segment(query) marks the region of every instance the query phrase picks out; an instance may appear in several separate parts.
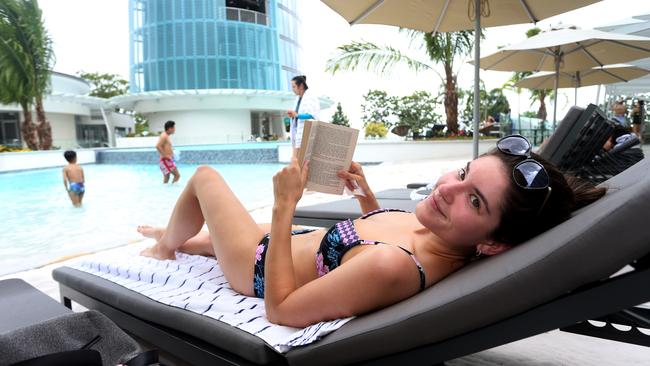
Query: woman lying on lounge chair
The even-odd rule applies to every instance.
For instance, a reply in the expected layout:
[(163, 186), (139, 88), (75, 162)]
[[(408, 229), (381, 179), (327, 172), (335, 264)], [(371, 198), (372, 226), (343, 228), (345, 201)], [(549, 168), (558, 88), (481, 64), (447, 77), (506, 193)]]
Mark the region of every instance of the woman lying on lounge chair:
[[(174, 259), (176, 250), (197, 254), (215, 255), (232, 288), (243, 295), (264, 297), (268, 321), (301, 328), (321, 321), (363, 314), (403, 300), (436, 283), (478, 255), (495, 255), (529, 239), (567, 219), (572, 211), (601, 197), (606, 191), (564, 175), (531, 151), (530, 143), (522, 136), (509, 136), (498, 141), (497, 148), (471, 162), (456, 172), (443, 174), (430, 197), (419, 203), (414, 213), (380, 209), (366, 181), (360, 165), (354, 162), (349, 171), (340, 173), (340, 178), (359, 184), (365, 195), (357, 197), (364, 213), (360, 219), (343, 221), (326, 230), (292, 230), (291, 221), (297, 203), (302, 195), (309, 164), (301, 168), (295, 159), (273, 177), (275, 201), (270, 225), (257, 225), (217, 172), (209, 167), (199, 167), (178, 199), (166, 229), (140, 228), (141, 233), (157, 237), (157, 244), (141, 254), (161, 259)], [(200, 232), (205, 221), (210, 234)]]

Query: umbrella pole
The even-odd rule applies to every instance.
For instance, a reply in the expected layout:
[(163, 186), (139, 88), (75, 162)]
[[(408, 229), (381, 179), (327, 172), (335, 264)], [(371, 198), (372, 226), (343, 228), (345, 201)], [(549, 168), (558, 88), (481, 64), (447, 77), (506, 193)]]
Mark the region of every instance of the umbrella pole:
[(574, 106), (577, 106), (577, 88), (578, 90), (577, 85), (574, 89)]
[(556, 54), (555, 59), (555, 70), (554, 97), (554, 102), (553, 123), (553, 130), (555, 130), (557, 122), (557, 106), (558, 94), (557, 92), (559, 84), (559, 76), (560, 56)]
[(475, 40), (474, 45), (475, 49), (474, 72), (474, 87), (473, 134), (473, 157), (474, 159), (478, 157), (479, 145), (479, 132), (480, 96), (479, 85), (480, 79), (480, 13), (481, 15), (480, 6), (480, 0), (474, 0), (475, 4)]

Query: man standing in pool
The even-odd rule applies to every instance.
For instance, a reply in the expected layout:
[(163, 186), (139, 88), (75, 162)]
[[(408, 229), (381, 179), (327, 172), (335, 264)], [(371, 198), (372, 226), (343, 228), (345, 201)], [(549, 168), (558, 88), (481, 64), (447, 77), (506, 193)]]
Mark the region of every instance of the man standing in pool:
[(174, 175), (172, 183), (176, 183), (180, 178), (180, 174), (176, 166), (173, 155), (173, 150), (170, 135), (175, 134), (175, 122), (170, 120), (165, 123), (164, 127), (165, 131), (161, 134), (156, 146), (156, 148), (160, 156), (159, 166), (164, 178), (163, 179), (163, 185), (169, 182), (170, 173)]

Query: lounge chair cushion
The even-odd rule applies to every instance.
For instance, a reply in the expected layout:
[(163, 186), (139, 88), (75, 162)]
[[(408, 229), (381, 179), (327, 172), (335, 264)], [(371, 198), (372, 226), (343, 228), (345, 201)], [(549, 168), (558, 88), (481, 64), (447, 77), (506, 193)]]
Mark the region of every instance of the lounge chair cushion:
[[(360, 217), (362, 214), (359, 204), (356, 199), (350, 198), (314, 205), (299, 207), (296, 211), (293, 220), (294, 224), (320, 226), (324, 227), (333, 225), (338, 222), (349, 218)], [(386, 199), (378, 199), (380, 206), (384, 208), (395, 208), (407, 211), (413, 211), (419, 201), (415, 201), (401, 198), (393, 199), (388, 198)]]

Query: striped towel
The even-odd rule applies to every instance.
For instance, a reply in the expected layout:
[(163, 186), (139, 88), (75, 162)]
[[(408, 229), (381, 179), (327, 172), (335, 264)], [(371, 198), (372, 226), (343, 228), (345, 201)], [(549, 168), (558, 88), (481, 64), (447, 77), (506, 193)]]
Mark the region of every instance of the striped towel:
[(151, 240), (147, 240), (139, 244), (134, 244), (80, 258), (67, 266), (98, 276), (141, 294), (161, 303), (194, 312), (229, 324), (258, 337), (279, 352), (286, 352), (294, 347), (309, 344), (336, 330), (353, 317), (318, 323), (302, 329), (272, 324), (266, 319), (263, 299), (244, 296), (234, 291), (228, 283), (215, 258), (181, 253), (176, 253), (177, 260), (158, 260), (138, 255), (141, 250), (155, 243)]

